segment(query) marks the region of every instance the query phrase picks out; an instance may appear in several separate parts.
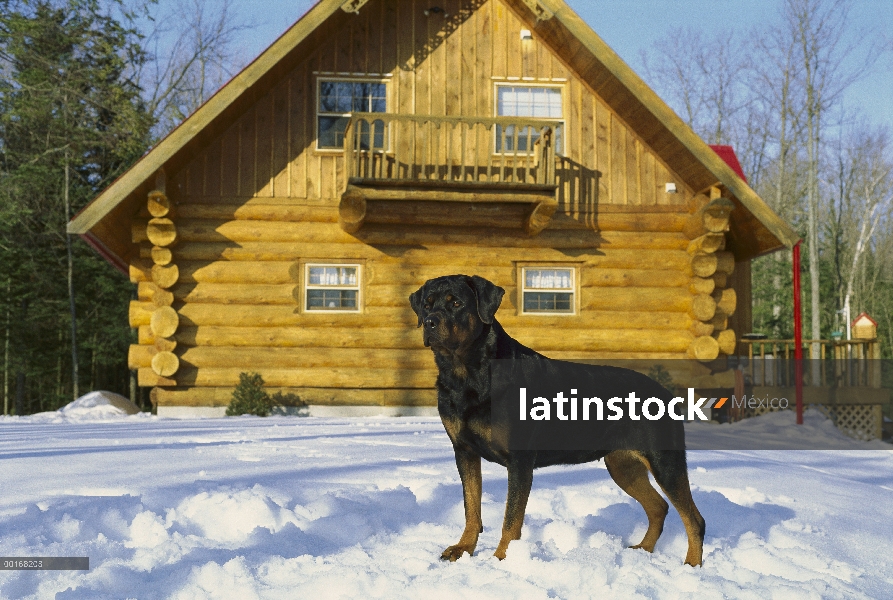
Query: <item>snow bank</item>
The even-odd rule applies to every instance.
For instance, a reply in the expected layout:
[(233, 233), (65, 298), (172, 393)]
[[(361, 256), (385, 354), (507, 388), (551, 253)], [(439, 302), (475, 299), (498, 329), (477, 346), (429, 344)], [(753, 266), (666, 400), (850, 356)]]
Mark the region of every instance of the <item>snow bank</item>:
[[(689, 463), (694, 498), (707, 522), (704, 567), (695, 569), (682, 565), (688, 543), (680, 520), (672, 508), (654, 554), (626, 548), (640, 540), (647, 526), (643, 509), (614, 484), (602, 463), (537, 470), (522, 539), (511, 544), (506, 561), (494, 560), (505, 502), (505, 469), (486, 462), (483, 466), (483, 532), (476, 555), (451, 564), (439, 561), (440, 551), (457, 540), (463, 525), (462, 494), (450, 444), (437, 418), (258, 418), (179, 420), (122, 418), (90, 424), (28, 418), (0, 420), (0, 481), (6, 493), (0, 496), (0, 556), (90, 556), (90, 572), (0, 572), (0, 598), (112, 599), (127, 598), (506, 598), (795, 598), (893, 598), (893, 452), (847, 439), (847, 451), (691, 451)], [(784, 415), (731, 426), (771, 430)], [(692, 432), (689, 439), (707, 444), (724, 426)]]
[(125, 397), (109, 391), (94, 391), (80, 397), (76, 400), (55, 411), (44, 412), (19, 418), (13, 417), (0, 417), (35, 423), (57, 423), (83, 421), (103, 421), (119, 419), (133, 415), (137, 418), (152, 417), (147, 413), (142, 413), (138, 407), (132, 401)]

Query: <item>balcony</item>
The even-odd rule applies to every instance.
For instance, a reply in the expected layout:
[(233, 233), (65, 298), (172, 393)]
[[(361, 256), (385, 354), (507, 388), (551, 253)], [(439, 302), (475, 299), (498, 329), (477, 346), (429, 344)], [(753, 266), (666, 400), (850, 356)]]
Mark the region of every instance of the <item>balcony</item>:
[[(529, 235), (536, 235), (547, 226), (556, 208), (556, 142), (560, 129), (558, 121), (518, 117), (453, 117), (375, 113), (354, 113), (348, 120), (344, 138), (346, 182), (339, 209), (340, 222), (343, 230), (353, 233), (362, 227), (368, 211), (374, 211), (376, 203), (398, 203), (406, 201), (483, 203), (488, 204), (523, 205), (527, 213), (523, 226)], [(411, 224), (413, 211), (408, 209), (405, 223)]]

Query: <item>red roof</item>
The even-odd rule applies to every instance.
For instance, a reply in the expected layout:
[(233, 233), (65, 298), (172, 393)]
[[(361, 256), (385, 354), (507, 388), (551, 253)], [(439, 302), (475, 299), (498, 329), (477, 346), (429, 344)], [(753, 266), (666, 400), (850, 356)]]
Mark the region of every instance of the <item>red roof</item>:
[(719, 157), (723, 159), (742, 180), (746, 183), (747, 179), (744, 174), (733, 147), (729, 145), (710, 145), (709, 147), (714, 150)]
[(855, 319), (853, 319), (852, 325), (854, 325), (855, 326), (857, 322), (861, 320), (863, 317), (867, 319), (876, 327), (879, 324), (865, 312), (861, 312)]

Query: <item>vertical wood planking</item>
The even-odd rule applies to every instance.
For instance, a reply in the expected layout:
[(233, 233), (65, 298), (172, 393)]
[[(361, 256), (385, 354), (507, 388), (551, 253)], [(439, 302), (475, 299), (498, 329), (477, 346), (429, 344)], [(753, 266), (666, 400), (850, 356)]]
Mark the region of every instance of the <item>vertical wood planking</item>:
[(611, 138), (610, 113), (605, 105), (597, 98), (595, 103), (596, 167), (600, 173), (599, 182), (599, 202), (612, 203), (611, 172)]
[(493, 6), (492, 31), (492, 75), (501, 78), (505, 78), (510, 74), (506, 61), (507, 37), (507, 10), (503, 3), (499, 0), (490, 0)]
[(623, 125), (618, 118), (614, 114), (610, 114), (611, 142), (611, 166), (610, 175), (611, 203), (616, 204), (627, 204), (625, 178), (626, 170), (625, 165), (626, 143), (626, 133)]
[(633, 136), (629, 130), (625, 128), (625, 134), (626, 158), (625, 162), (626, 172), (626, 192), (627, 204), (641, 204), (641, 200), (639, 192), (639, 178), (640, 174), (638, 157), (639, 149), (639, 140)]
[(287, 197), (291, 196), (289, 187), (290, 177), (289, 169), (290, 163), (289, 143), (290, 139), (289, 94), (289, 78), (285, 78), (273, 91), (273, 121), (271, 134), (273, 139), (272, 156), (272, 166), (273, 182), (271, 195), (275, 197)]
[(272, 183), (273, 144), (272, 133), (273, 105), (273, 98), (272, 94), (266, 94), (256, 103), (256, 157), (255, 190), (254, 195), (261, 197), (269, 197), (273, 196)]
[(642, 204), (653, 205), (657, 203), (654, 171), (655, 167), (654, 155), (646, 149), (648, 148), (643, 148), (642, 157), (640, 164), (641, 174), (641, 186)]
[(238, 195), (240, 140), (241, 121), (236, 121), (226, 132), (223, 136), (222, 140), (221, 181), (221, 195), (226, 196), (234, 196)]
[(209, 197), (219, 197), (221, 194), (221, 139), (217, 138), (212, 141), (206, 150), (207, 157), (205, 173), (204, 190), (205, 195)]
[(511, 77), (520, 77), (524, 76), (523, 69), (523, 55), (520, 37), (520, 31), (523, 26), (513, 10), (503, 4), (503, 9), (506, 15), (505, 24), (506, 44), (505, 48), (506, 66), (506, 74)]
[(243, 116), (239, 122), (239, 179), (238, 196), (252, 196), (255, 190), (254, 183), (256, 151), (256, 141), (255, 137), (256, 129), (255, 123), (256, 111), (253, 105)]

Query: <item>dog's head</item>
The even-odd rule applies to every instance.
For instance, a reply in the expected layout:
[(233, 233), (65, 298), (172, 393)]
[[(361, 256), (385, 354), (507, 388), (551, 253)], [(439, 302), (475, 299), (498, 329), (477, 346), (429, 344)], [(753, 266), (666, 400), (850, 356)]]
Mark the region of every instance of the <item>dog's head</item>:
[(418, 318), (418, 327), (424, 327), (423, 338), (426, 347), (454, 351), (467, 346), (481, 335), (484, 325), (493, 323), (495, 314), (506, 290), (479, 276), (451, 275), (428, 280), (420, 289), (410, 295), (410, 303)]

